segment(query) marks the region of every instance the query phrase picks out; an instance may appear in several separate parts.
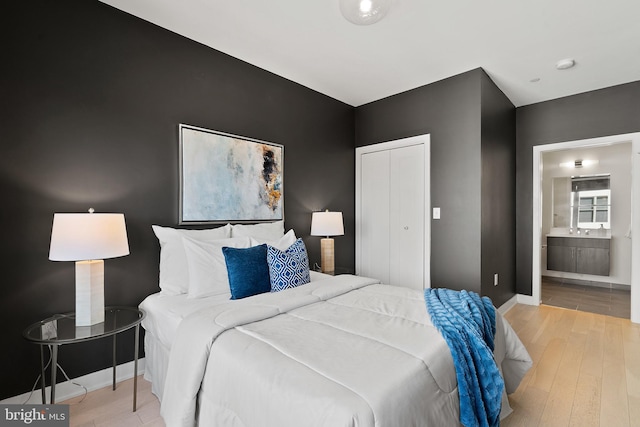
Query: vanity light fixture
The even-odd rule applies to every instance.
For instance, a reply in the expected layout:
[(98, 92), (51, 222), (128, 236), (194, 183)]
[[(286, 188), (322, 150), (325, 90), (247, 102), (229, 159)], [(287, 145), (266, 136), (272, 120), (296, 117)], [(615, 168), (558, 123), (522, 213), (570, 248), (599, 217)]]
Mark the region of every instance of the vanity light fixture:
[(560, 167), (569, 168), (581, 168), (596, 165), (600, 162), (597, 160), (574, 160), (576, 161), (564, 162), (559, 164)]

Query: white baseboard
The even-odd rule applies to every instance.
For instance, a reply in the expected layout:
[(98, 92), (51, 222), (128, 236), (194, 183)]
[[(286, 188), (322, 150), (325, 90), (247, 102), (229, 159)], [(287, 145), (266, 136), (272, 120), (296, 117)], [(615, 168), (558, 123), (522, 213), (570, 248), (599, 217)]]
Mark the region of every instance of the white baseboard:
[(517, 299), (517, 295), (514, 295), (514, 296), (503, 304), (498, 308), (498, 312), (502, 315), (504, 315), (518, 303)]
[(510, 299), (498, 308), (498, 312), (503, 315), (504, 315), (510, 310), (517, 304), (534, 305), (540, 305), (540, 301), (536, 302), (533, 296), (526, 295), (520, 294), (516, 294)]
[[(63, 382), (56, 384), (56, 403), (58, 403), (81, 395), (85, 393), (83, 388), (71, 382), (80, 384), (86, 388), (89, 392), (112, 385), (113, 373), (112, 368), (107, 368), (100, 371), (95, 372)], [(33, 392), (29, 392), (2, 400), (0, 403), (5, 404), (42, 404), (41, 388), (36, 388)], [(134, 374), (134, 362), (132, 361), (117, 366), (116, 373), (116, 381), (118, 382), (132, 378)], [(141, 358), (138, 362), (138, 375), (144, 374), (145, 369), (145, 359)], [(45, 389), (47, 401), (50, 401), (50, 386)], [(58, 379), (62, 374), (58, 372)], [(37, 387), (40, 386), (40, 381), (38, 381)]]
[(540, 301), (535, 299), (533, 296), (529, 295), (517, 294), (517, 302), (521, 304), (538, 306), (539, 304), (540, 306)]

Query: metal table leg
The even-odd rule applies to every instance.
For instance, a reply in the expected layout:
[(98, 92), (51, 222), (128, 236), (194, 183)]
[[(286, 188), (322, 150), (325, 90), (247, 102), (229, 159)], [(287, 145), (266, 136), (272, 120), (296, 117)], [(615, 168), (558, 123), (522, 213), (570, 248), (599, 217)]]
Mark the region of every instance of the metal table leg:
[(138, 365), (139, 343), (139, 323), (135, 327), (134, 363), (134, 380), (133, 403), (133, 412), (137, 411), (136, 410), (137, 396), (137, 387)]
[(56, 383), (57, 365), (57, 361), (58, 345), (52, 344), (51, 349), (52, 347), (52, 359), (51, 364), (52, 362), (51, 371), (51, 404), (55, 404), (55, 391)]
[(46, 383), (45, 372), (44, 351), (44, 344), (41, 344), (40, 347), (41, 370), (41, 388), (42, 404), (46, 404)]
[(116, 336), (118, 335), (113, 335), (113, 346), (112, 344), (113, 352), (113, 382), (112, 389), (116, 391)]

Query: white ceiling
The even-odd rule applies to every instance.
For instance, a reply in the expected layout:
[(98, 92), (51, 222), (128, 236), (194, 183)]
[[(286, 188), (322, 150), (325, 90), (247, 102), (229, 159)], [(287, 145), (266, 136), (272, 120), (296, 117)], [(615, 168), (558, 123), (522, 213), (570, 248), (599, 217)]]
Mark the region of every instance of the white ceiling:
[[(516, 106), (520, 106), (629, 82), (640, 80), (640, 0), (439, 0), (395, 0), (387, 17), (373, 26), (356, 26), (343, 19), (336, 0), (100, 0), (105, 3), (351, 105), (357, 106), (477, 68), (482, 67)], [(571, 57), (578, 63), (573, 69), (560, 71), (555, 69), (556, 61)]]

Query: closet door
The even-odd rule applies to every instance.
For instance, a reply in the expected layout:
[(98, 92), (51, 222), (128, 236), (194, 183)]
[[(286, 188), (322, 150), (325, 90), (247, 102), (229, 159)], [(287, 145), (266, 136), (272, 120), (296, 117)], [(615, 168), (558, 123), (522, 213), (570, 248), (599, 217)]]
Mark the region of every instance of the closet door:
[(357, 149), (356, 180), (356, 274), (379, 279), (382, 283), (419, 289), (430, 286), (428, 275), (428, 254), (429, 230), (426, 216), (428, 196), (428, 177), (425, 172), (428, 158), (428, 136), (422, 136)]
[(424, 165), (424, 145), (414, 145), (389, 151), (389, 225), (390, 233), (389, 283), (416, 289), (424, 289), (424, 281), (425, 212)]
[(379, 151), (361, 155), (361, 185), (360, 210), (361, 214), (359, 219), (360, 225), (360, 263), (358, 274), (368, 277), (375, 278), (386, 284), (390, 283), (389, 269), (390, 243), (390, 216), (389, 207), (390, 203), (389, 182), (389, 151)]

